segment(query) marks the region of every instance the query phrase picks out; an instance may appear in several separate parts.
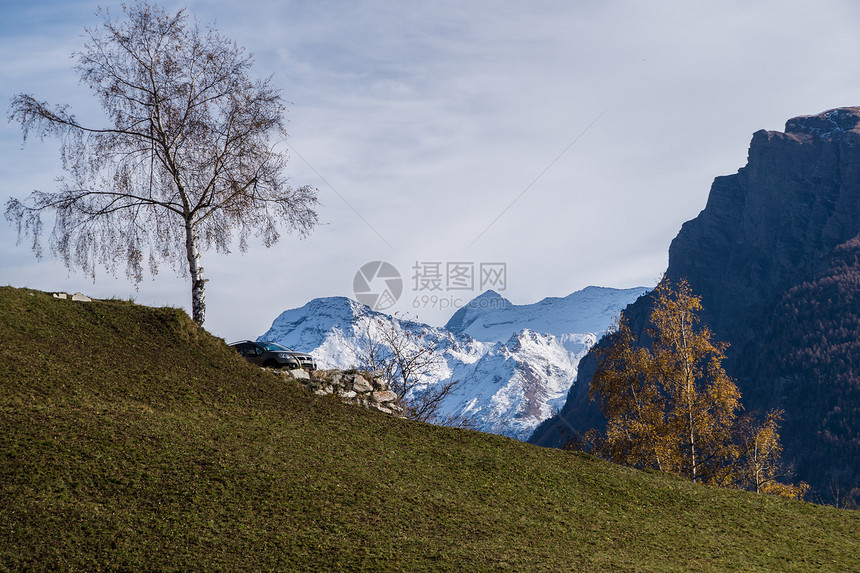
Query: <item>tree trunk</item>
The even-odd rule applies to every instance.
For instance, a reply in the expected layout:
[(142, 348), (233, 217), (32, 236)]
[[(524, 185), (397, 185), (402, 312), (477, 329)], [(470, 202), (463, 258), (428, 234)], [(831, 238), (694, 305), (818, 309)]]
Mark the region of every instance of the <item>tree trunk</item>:
[(694, 420), (692, 410), (691, 408), (688, 412), (688, 421), (690, 430), (689, 433), (689, 440), (691, 452), (691, 462), (692, 466), (691, 471), (692, 473), (691, 478), (694, 483), (698, 481), (698, 474), (695, 433)]
[(186, 252), (189, 265), (189, 269), (191, 280), (192, 302), (192, 317), (195, 323), (202, 326), (205, 320), (205, 285), (206, 279), (203, 278), (203, 269), (200, 265), (199, 239), (195, 225), (187, 219), (185, 223), (186, 237)]
[(690, 449), (691, 471), (691, 480), (695, 483), (698, 479), (698, 474), (694, 412), (694, 405), (695, 381), (693, 377), (692, 366), (690, 358), (690, 350), (688, 346), (687, 334), (688, 324), (686, 311), (680, 312), (680, 322), (679, 326), (681, 339), (680, 343), (683, 360), (684, 380), (686, 395), (686, 406), (689, 430), (689, 435), (688, 437)]

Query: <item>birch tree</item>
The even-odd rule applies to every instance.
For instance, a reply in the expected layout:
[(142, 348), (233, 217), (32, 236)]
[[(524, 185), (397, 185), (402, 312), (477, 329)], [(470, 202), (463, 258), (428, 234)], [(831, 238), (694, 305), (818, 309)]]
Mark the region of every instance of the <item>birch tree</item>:
[(637, 338), (623, 318), (601, 343), (598, 352), (598, 366), (589, 387), (591, 400), (599, 400), (607, 422), (604, 434), (592, 429), (586, 436), (586, 443), (597, 453), (618, 463), (679, 474), (695, 482), (734, 487), (792, 498), (802, 498), (810, 488), (806, 483), (792, 484), (780, 481), (792, 477), (791, 468), (781, 462), (782, 448), (778, 431), (783, 411), (771, 410), (761, 422), (755, 415), (737, 416), (742, 409), (740, 391), (722, 367), (727, 345), (714, 340), (713, 332), (700, 322), (701, 299), (693, 294), (687, 282), (682, 280), (675, 286), (665, 279), (655, 288), (653, 306), (645, 336)]
[(675, 438), (675, 470), (693, 481), (721, 482), (730, 461), (738, 455), (733, 439), (733, 428), (740, 408), (740, 391), (722, 367), (727, 344), (714, 341), (713, 334), (707, 326), (700, 324), (701, 298), (693, 295), (686, 281), (680, 280), (676, 291), (667, 280), (656, 288), (656, 304), (651, 316), (652, 327), (649, 333), (654, 342), (652, 348), (655, 381), (662, 387), (667, 399), (667, 432)]
[(733, 428), (740, 406), (740, 391), (722, 367), (726, 345), (714, 341), (711, 331), (700, 323), (701, 303), (684, 280), (675, 289), (668, 281), (662, 281), (654, 291), (655, 302), (647, 332), (650, 345), (639, 345), (623, 320), (600, 355), (598, 369), (591, 382), (590, 391), (592, 398), (600, 398), (603, 411), (608, 420), (606, 435), (599, 440), (598, 450), (617, 462), (678, 473), (695, 482), (721, 483), (725, 480), (738, 454), (733, 438)]
[(763, 420), (757, 420), (755, 415), (746, 415), (738, 426), (738, 439), (741, 455), (736, 465), (734, 479), (739, 487), (758, 493), (766, 493), (796, 499), (803, 498), (810, 486), (804, 482), (796, 484), (787, 484), (782, 482), (794, 476), (793, 468), (783, 462), (779, 431), (784, 412), (781, 408), (768, 411)]
[(78, 120), (65, 105), (52, 105), (24, 92), (12, 97), (8, 118), (21, 124), (24, 141), (32, 134), (59, 138), (64, 173), (56, 191), (35, 191), (23, 200), (12, 198), (6, 204), (5, 218), (17, 226), (19, 241), (28, 238), (37, 257), (42, 257), (43, 213), (54, 215), (48, 246), (69, 268), (79, 267), (92, 276), (99, 264), (114, 275), (120, 266), (135, 283), (141, 282), (145, 264), (154, 277), (161, 262), (190, 277), (193, 319), (202, 326), (205, 319), (205, 281), (200, 252), (209, 249), (228, 254), (235, 239), (243, 252), (250, 238), (258, 237), (267, 248), (277, 242), (283, 229), (305, 237), (316, 224), (316, 189), (309, 186), (290, 187), (284, 172), (287, 156), (277, 148), (286, 136), (282, 97), (270, 78), (256, 79), (250, 75), (253, 57), (212, 28), (201, 29), (183, 10), (173, 15), (145, 1), (123, 8), (123, 18), (115, 20), (107, 10), (100, 10), (101, 25), (85, 31), (85, 46), (75, 57), (75, 70), (98, 99), (107, 119), (103, 125), (90, 125)]
[(668, 470), (666, 449), (664, 397), (658, 386), (652, 383), (648, 373), (653, 370), (652, 355), (644, 348), (636, 345), (636, 340), (625, 319), (619, 318), (614, 330), (599, 351), (599, 367), (592, 379), (589, 390), (591, 400), (599, 399), (602, 410), (607, 419), (606, 436), (599, 440), (601, 453), (613, 461), (642, 468), (652, 468), (664, 471)]

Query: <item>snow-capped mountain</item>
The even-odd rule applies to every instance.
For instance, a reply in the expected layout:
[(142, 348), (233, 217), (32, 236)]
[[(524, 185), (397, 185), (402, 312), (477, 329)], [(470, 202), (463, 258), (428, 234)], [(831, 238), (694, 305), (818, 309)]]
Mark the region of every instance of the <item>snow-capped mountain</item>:
[(445, 327), (435, 327), (384, 314), (344, 297), (316, 298), (300, 308), (287, 310), (275, 319), (271, 328), (258, 339), (269, 340), (313, 354), (321, 368), (349, 368), (357, 365), (356, 351), (367, 339), (368, 324), (380, 322), (399, 332), (422, 332), (425, 340), (431, 340), (441, 357), (438, 367), (424, 377), (423, 382), (430, 385), (456, 379), (461, 383), (442, 405), (445, 414), (472, 416), (480, 430), (526, 440), (539, 423), (561, 407), (575, 378), (579, 361), (596, 342), (624, 307), (649, 289), (641, 288), (621, 290), (595, 287), (589, 287), (564, 298), (548, 298), (534, 304), (514, 305), (493, 291), (487, 291), (456, 312)]
[(467, 334), (478, 340), (487, 341), (506, 341), (514, 334), (525, 329), (561, 337), (574, 333), (597, 333), (605, 331), (611, 324), (612, 319), (627, 305), (649, 290), (644, 288), (618, 289), (590, 286), (562, 298), (548, 297), (534, 304), (514, 305), (492, 290), (485, 292), (455, 312), (445, 327), (448, 331)]

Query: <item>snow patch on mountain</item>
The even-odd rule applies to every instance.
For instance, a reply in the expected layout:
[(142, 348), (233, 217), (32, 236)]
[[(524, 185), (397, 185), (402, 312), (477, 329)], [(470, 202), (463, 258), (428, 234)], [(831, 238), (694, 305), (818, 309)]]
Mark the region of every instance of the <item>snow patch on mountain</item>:
[(367, 321), (381, 321), (401, 331), (419, 332), (437, 348), (441, 358), (439, 367), (425, 377), (423, 383), (434, 384), (457, 379), (461, 384), (441, 405), (445, 414), (472, 416), (480, 430), (526, 440), (539, 423), (560, 409), (575, 378), (579, 361), (606, 331), (623, 308), (649, 289), (642, 288), (624, 290), (589, 287), (564, 298), (548, 298), (531, 305), (514, 305), (493, 291), (487, 291), (456, 312), (444, 328), (434, 327), (377, 312), (355, 301), (342, 297), (314, 299), (302, 307), (285, 311), (274, 320), (271, 328), (257, 339), (272, 341), (313, 354), (321, 368), (349, 368), (358, 365), (355, 351), (367, 335)]
[(316, 298), (301, 307), (282, 312), (274, 321), (270, 329), (257, 340), (273, 341), (291, 348), (312, 353), (321, 369), (347, 368), (355, 365), (355, 355), (350, 344), (357, 336), (357, 317), (363, 314), (370, 316), (376, 315), (387, 316), (373, 311), (368, 307), (345, 297)]
[(468, 334), (477, 340), (488, 341), (504, 341), (514, 334), (524, 329), (559, 336), (575, 333), (601, 333), (610, 326), (613, 319), (624, 307), (649, 290), (643, 287), (628, 289), (618, 289), (590, 286), (562, 298), (548, 297), (534, 304), (514, 305), (492, 290), (485, 292), (457, 311), (444, 327), (451, 332)]
[(446, 411), (475, 416), (480, 422), (480, 430), (526, 439), (540, 422), (562, 407), (570, 386), (575, 382), (578, 362), (598, 338), (593, 334), (583, 334), (578, 352), (571, 352), (554, 335), (538, 333), (525, 329), (504, 343), (496, 343), (469, 369), (461, 373), (462, 385), (444, 404)]

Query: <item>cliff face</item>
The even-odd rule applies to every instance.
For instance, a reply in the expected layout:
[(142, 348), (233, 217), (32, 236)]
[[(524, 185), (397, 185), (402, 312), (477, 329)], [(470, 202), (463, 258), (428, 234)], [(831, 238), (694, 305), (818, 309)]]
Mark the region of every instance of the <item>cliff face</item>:
[(731, 339), (757, 334), (749, 332), (750, 320), (790, 287), (814, 275), (837, 246), (860, 233), (860, 130), (854, 131), (860, 119), (860, 108), (847, 108), (789, 120), (784, 133), (763, 131), (755, 132), (750, 146), (748, 164), (735, 175), (717, 178), (712, 185), (707, 205), (697, 218), (685, 223), (670, 247), (668, 275), (672, 280), (685, 276), (702, 297), (713, 327), (722, 335)]
[[(850, 352), (860, 337), (860, 235), (860, 107), (831, 110), (818, 115), (789, 119), (784, 132), (760, 131), (753, 134), (747, 165), (733, 175), (715, 178), (705, 209), (694, 219), (684, 224), (670, 247), (666, 278), (674, 281), (686, 277), (694, 292), (702, 296), (706, 320), (719, 339), (732, 344), (725, 365), (728, 373), (737, 379), (747, 410), (783, 407), (786, 411), (783, 433), (786, 460), (798, 462), (798, 476), (822, 490), (835, 479), (844, 486), (860, 485), (860, 358)], [(577, 381), (559, 418), (545, 423), (533, 435), (532, 442), (558, 446), (563, 440), (559, 429), (574, 426), (578, 432), (602, 423), (602, 416), (587, 399), (587, 387), (596, 364), (592, 354), (582, 360)], [(650, 310), (650, 300), (646, 295), (623, 311), (635, 330), (643, 329)]]

